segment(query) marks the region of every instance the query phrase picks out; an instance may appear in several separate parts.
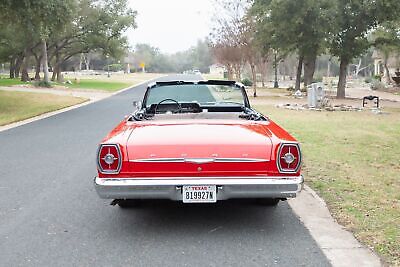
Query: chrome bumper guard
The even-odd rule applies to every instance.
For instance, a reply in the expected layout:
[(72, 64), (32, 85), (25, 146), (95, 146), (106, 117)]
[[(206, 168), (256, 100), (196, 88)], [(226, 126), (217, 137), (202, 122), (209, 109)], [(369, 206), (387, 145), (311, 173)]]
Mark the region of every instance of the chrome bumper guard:
[(182, 186), (187, 185), (216, 185), (217, 189), (217, 200), (222, 200), (238, 198), (295, 198), (302, 188), (304, 182), (303, 175), (295, 177), (210, 177), (205, 178), (201, 177), (160, 178), (100, 178), (96, 177), (94, 180), (95, 187), (98, 194), (101, 198), (108, 199), (168, 199), (178, 201), (182, 201)]

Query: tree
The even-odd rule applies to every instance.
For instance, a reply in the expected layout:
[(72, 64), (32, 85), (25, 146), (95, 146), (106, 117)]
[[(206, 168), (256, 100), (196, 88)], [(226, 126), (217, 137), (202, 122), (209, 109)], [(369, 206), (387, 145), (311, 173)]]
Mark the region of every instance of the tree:
[(379, 50), (383, 57), (383, 63), (385, 70), (386, 82), (390, 85), (392, 81), (388, 66), (388, 60), (391, 55), (396, 54), (400, 52), (400, 22), (388, 22), (379, 26), (376, 31), (372, 35), (373, 43), (375, 47)]
[(7, 23), (7, 20), (3, 20), (0, 16), (0, 62), (10, 62), (10, 78), (19, 77), (19, 73), (20, 67), (22, 63), (23, 57), (23, 51), (26, 45), (26, 35), (24, 31), (19, 24), (15, 24)]
[(335, 27), (330, 38), (329, 48), (332, 55), (339, 57), (340, 63), (339, 78), (337, 94), (337, 98), (345, 98), (345, 94), (347, 73), (347, 68), (353, 59), (363, 54), (372, 44), (368, 39), (368, 34), (380, 24), (394, 20), (398, 15), (400, 11), (400, 1), (396, 0), (375, 0), (377, 1), (354, 0), (350, 1), (346, 0), (335, 0), (335, 7), (336, 11), (335, 20)]
[(257, 98), (257, 66), (259, 66), (262, 59), (261, 53), (257, 43), (255, 35), (256, 25), (254, 18), (248, 15), (245, 15), (242, 20), (241, 27), (241, 31), (239, 36), (241, 44), (243, 56), (246, 62), (249, 64), (251, 72), (252, 77), (253, 89), (253, 96)]
[(219, 64), (224, 64), (227, 69), (231, 80), (233, 72), (235, 75), (237, 80), (241, 80), (241, 73), (243, 66), (246, 61), (243, 52), (243, 40), (242, 36), (243, 32), (243, 19), (248, 9), (248, 3), (244, 0), (223, 0), (217, 2), (218, 6), (218, 13), (216, 16), (216, 25), (210, 35), (210, 43), (214, 54)]
[(19, 1), (5, 0), (0, 2), (0, 36), (5, 36), (6, 41), (0, 41), (0, 58), (10, 60), (10, 77), (14, 77), (22, 71), (21, 79), (25, 81), (29, 80), (27, 68), (33, 55), (36, 62), (36, 72), (35, 79), (40, 79), (40, 66), (43, 65), (45, 82), (49, 81), (48, 68), (49, 61), (54, 68), (52, 80), (62, 81), (61, 68), (64, 63), (76, 55), (93, 51), (99, 51), (105, 55), (116, 58), (123, 56), (128, 46), (126, 37), (122, 35), (128, 27), (135, 27), (135, 12), (128, 8), (126, 0), (23, 0)]
[(47, 54), (47, 40), (52, 33), (60, 29), (69, 19), (72, 13), (73, 7), (75, 2), (71, 0), (70, 1), (60, 0), (35, 0), (13, 1), (8, 0), (5, 4), (4, 8), (8, 11), (9, 19), (12, 19), (13, 23), (19, 23), (26, 33), (26, 45), (23, 52), (24, 58), (22, 65), (22, 75), (21, 79), (25, 81), (29, 80), (27, 69), (32, 51), (30, 50), (37, 48), (40, 42), (41, 56), (44, 67), (44, 78), (46, 82), (49, 82)]
[(119, 58), (123, 56), (128, 48), (127, 39), (122, 35), (129, 27), (136, 27), (135, 20), (136, 12), (127, 7), (127, 0), (109, 0), (100, 2), (95, 0), (80, 0), (76, 6), (74, 15), (71, 19), (65, 26), (62, 31), (57, 34), (52, 35), (49, 47), (50, 60), (54, 62), (54, 70), (52, 80), (61, 81), (62, 78), (60, 74), (62, 65), (68, 60), (74, 56), (93, 51), (100, 51), (106, 56), (115, 58)]
[(312, 83), (315, 69), (315, 62), (318, 54), (323, 51), (327, 35), (330, 31), (333, 19), (332, 12), (332, 5), (330, 0), (306, 0), (302, 1), (284, 0), (255, 0), (251, 8), (250, 12), (256, 19), (258, 23), (257, 32), (257, 37), (263, 48), (268, 49), (272, 48), (280, 51), (280, 54), (288, 54), (294, 52), (298, 53), (298, 63), (296, 79), (296, 89), (300, 89), (300, 83), (302, 68), (304, 62), (304, 77), (305, 85)]

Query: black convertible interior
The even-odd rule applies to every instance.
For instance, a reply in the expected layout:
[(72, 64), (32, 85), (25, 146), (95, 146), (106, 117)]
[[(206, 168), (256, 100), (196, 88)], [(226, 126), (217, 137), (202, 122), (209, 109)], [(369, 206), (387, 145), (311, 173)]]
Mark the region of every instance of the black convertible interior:
[(235, 119), (258, 120), (267, 120), (264, 116), (257, 112), (251, 109), (247, 95), (244, 86), (232, 81), (206, 81), (192, 82), (174, 81), (172, 82), (159, 82), (148, 86), (145, 96), (140, 108), (133, 113), (130, 119), (135, 121), (150, 120), (181, 119)]

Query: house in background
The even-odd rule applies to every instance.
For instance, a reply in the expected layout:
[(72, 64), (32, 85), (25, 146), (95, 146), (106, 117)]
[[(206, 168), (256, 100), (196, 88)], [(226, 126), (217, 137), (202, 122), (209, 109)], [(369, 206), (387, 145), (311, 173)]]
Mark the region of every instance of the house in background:
[(224, 74), (226, 71), (226, 67), (221, 64), (214, 64), (210, 66), (209, 67), (210, 75), (220, 78), (224, 78)]

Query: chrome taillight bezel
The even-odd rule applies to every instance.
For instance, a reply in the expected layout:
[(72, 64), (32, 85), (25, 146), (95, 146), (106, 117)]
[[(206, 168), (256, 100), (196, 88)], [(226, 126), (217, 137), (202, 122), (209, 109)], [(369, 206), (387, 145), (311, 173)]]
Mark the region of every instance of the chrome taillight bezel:
[[(292, 173), (297, 173), (299, 170), (301, 166), (302, 160), (302, 155), (301, 151), (300, 146), (298, 143), (292, 142), (283, 142), (285, 143), (281, 143), (278, 150), (276, 160), (278, 171), (281, 173), (289, 174)], [(298, 162), (296, 166), (296, 168), (286, 169), (281, 166), (281, 161), (280, 163), (282, 149), (286, 146), (294, 146), (297, 148), (298, 152)]]
[[(119, 145), (115, 144), (100, 144), (98, 148), (97, 155), (97, 164), (99, 172), (103, 174), (117, 174), (120, 172), (122, 165), (122, 156), (121, 151)], [(116, 149), (118, 158), (118, 164), (117, 169), (109, 170), (104, 170), (102, 166), (100, 161), (103, 160), (100, 158), (101, 152), (104, 147), (113, 147)]]

